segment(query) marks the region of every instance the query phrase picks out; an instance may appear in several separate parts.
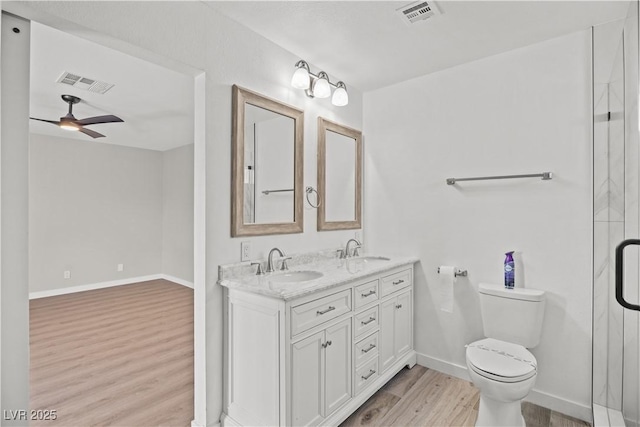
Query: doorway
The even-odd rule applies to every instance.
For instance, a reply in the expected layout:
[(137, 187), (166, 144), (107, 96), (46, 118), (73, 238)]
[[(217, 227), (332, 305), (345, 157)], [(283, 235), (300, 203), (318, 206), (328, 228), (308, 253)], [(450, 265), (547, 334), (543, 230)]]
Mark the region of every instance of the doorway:
[[(195, 296), (194, 297), (194, 306), (193, 311), (197, 313), (195, 323), (202, 321), (204, 311), (202, 305), (205, 303), (203, 298), (198, 299), (198, 294), (202, 295), (204, 291), (204, 265), (203, 258), (204, 254), (203, 250), (204, 246), (203, 242), (204, 236), (204, 200), (194, 200), (193, 207), (196, 211), (191, 213), (193, 219), (195, 216), (193, 233), (194, 241), (191, 248), (194, 248), (195, 256), (193, 263), (196, 267), (194, 272), (192, 269)], [(203, 95), (197, 95), (196, 92), (204, 89), (204, 75), (200, 74), (194, 78), (194, 75), (198, 73), (194, 71), (189, 77), (196, 87), (191, 94), (191, 103), (195, 105), (195, 112), (196, 120), (192, 120), (196, 129), (192, 137), (196, 145), (192, 150), (192, 159), (195, 166), (190, 176), (195, 177), (193, 184), (195, 188), (194, 193), (196, 194), (195, 199), (198, 199), (197, 193), (202, 195), (204, 186), (204, 156), (198, 157), (197, 153), (202, 153), (204, 142), (204, 132), (202, 128), (204, 121), (202, 120), (203, 110)], [(196, 372), (203, 364), (203, 354), (204, 340), (202, 339), (203, 327), (195, 326), (195, 335), (197, 336), (195, 346), (200, 349), (196, 351)], [(1, 377), (7, 388), (12, 387), (12, 394), (23, 385), (26, 390), (26, 384), (24, 384), (24, 375), (15, 375), (12, 379), (11, 375), (6, 375)], [(14, 299), (14, 303), (19, 301), (21, 308), (28, 301), (24, 292), (20, 295), (12, 295), (4, 291), (3, 287), (3, 318), (7, 312), (4, 308), (10, 304), (10, 300)], [(195, 398), (195, 406), (203, 405), (204, 400), (202, 396), (204, 388), (203, 382), (204, 380), (203, 375), (195, 375), (196, 381), (194, 388), (197, 390)], [(4, 356), (9, 353), (4, 351), (7, 347), (3, 347), (2, 363), (5, 368), (11, 362), (11, 358)], [(24, 358), (27, 355), (18, 348), (14, 347), (12, 351), (16, 359), (21, 356)], [(194, 417), (199, 423), (205, 423), (202, 414), (202, 408), (199, 412), (197, 408)], [(20, 403), (20, 394), (16, 394), (15, 407), (27, 407)], [(3, 406), (6, 407), (6, 402), (9, 401), (5, 398), (8, 394), (3, 391)], [(105, 280), (101, 282), (92, 281), (87, 285), (94, 285), (98, 283), (110, 282), (110, 280)], [(117, 263), (110, 267), (115, 271), (119, 263)], [(68, 270), (66, 267), (63, 271), (63, 278)], [(127, 264), (123, 262), (124, 266), (124, 271), (127, 271)], [(4, 331), (7, 326), (6, 323), (2, 325)], [(18, 331), (21, 329), (14, 326), (14, 330)], [(3, 47), (3, 55), (7, 52)], [(8, 61), (2, 61), (3, 65)], [(9, 75), (3, 73), (3, 77)], [(71, 277), (76, 276), (72, 272)], [(2, 369), (4, 373), (8, 369)], [(73, 267), (69, 270), (73, 272)]]

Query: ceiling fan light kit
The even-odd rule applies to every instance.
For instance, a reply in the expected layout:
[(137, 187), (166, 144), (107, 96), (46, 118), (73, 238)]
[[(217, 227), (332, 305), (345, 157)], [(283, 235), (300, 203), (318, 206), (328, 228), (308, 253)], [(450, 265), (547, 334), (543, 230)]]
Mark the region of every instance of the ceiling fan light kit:
[(73, 105), (80, 102), (81, 98), (72, 95), (64, 94), (61, 97), (63, 101), (69, 104), (68, 112), (65, 116), (61, 117), (59, 121), (49, 120), (30, 117), (30, 119), (50, 123), (56, 125), (65, 130), (72, 131), (78, 131), (87, 135), (93, 138), (98, 138), (106, 136), (90, 129), (84, 127), (88, 125), (107, 123), (124, 122), (122, 119), (114, 115), (110, 115), (96, 116), (78, 120), (72, 113)]
[(59, 125), (59, 127), (65, 130), (72, 131), (79, 131), (80, 127), (72, 122), (70, 121), (61, 121)]

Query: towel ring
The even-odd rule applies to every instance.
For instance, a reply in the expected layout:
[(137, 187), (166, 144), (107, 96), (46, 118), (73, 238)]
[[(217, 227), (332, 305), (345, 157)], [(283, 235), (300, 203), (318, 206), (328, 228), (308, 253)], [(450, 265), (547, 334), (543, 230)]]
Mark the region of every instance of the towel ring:
[[(321, 203), (321, 199), (317, 190), (312, 187), (308, 186), (310, 187), (306, 187), (305, 191), (306, 193), (306, 199), (309, 204), (312, 208), (316, 208), (320, 207)], [(315, 206), (309, 199), (309, 195), (313, 192), (317, 193), (316, 194), (316, 202)]]

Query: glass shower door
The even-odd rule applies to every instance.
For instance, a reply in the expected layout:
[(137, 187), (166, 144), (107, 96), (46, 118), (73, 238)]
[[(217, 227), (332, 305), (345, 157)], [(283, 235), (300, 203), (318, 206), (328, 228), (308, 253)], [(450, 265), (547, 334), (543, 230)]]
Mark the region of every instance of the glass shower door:
[[(616, 300), (623, 309), (622, 392), (622, 414), (627, 426), (640, 427), (640, 271), (640, 248), (637, 244), (640, 240), (640, 198), (640, 125), (638, 104), (639, 94), (639, 14), (638, 1), (631, 2), (623, 32), (624, 71), (625, 101), (624, 105), (625, 117), (625, 238), (630, 239), (635, 249), (626, 254), (625, 243), (621, 243), (617, 250), (616, 264), (620, 271), (616, 271)], [(628, 262), (630, 268), (622, 268)]]
[(640, 312), (632, 309), (640, 303), (640, 244), (640, 216), (640, 137), (638, 113), (638, 61), (638, 1), (631, 1), (626, 19), (593, 27), (593, 55), (594, 157), (593, 161), (594, 193), (594, 259), (593, 320), (593, 387), (594, 425), (640, 427)]
[(623, 398), (622, 413), (626, 425), (638, 427), (640, 419), (639, 413), (640, 407), (639, 393), (640, 383), (640, 340), (638, 334), (640, 327), (640, 303), (629, 302), (638, 300), (638, 281), (632, 282), (626, 282), (627, 274), (624, 263), (627, 256), (637, 269), (638, 255), (637, 251), (630, 254), (625, 253), (625, 249), (634, 246), (640, 246), (640, 239), (626, 239), (617, 246), (615, 256), (615, 276), (616, 300), (625, 310), (623, 319), (624, 329), (622, 394)]

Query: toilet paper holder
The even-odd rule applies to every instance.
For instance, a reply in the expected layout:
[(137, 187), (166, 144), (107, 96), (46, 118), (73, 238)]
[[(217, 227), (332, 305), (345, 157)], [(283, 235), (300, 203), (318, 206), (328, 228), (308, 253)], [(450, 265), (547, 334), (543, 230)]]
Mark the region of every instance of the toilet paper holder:
[[(458, 268), (456, 268), (454, 272), (454, 275), (455, 277), (462, 276), (466, 277), (468, 275), (467, 270), (463, 270)], [(438, 267), (437, 270), (438, 273), (440, 273), (440, 267)]]

